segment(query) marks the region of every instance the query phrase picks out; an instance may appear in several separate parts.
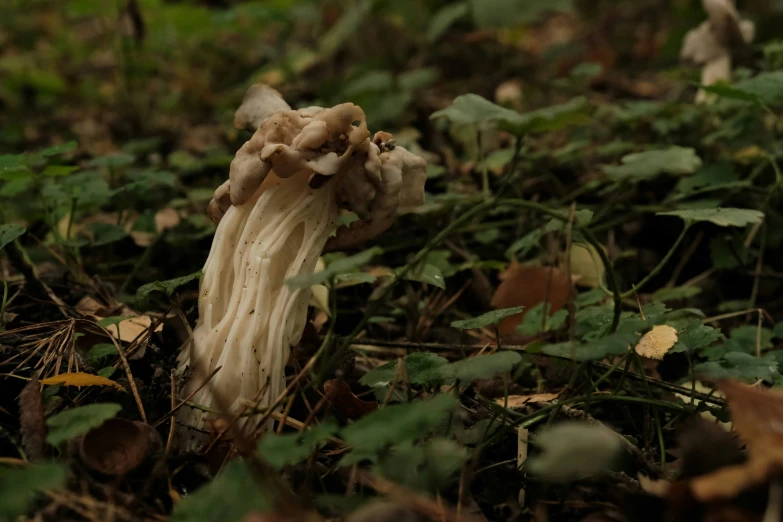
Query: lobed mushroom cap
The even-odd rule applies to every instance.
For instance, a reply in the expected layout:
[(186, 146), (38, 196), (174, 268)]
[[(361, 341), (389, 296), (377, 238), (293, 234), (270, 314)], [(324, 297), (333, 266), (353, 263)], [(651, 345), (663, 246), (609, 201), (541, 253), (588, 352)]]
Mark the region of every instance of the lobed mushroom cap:
[(242, 205), (252, 198), (269, 174), (285, 178), (304, 171), (309, 172), (309, 189), (318, 189), (326, 183), (336, 183), (335, 205), (356, 212), (360, 220), (338, 230), (337, 235), (328, 242), (327, 249), (346, 248), (375, 237), (390, 227), (396, 218), (399, 209), (423, 204), (426, 175), (426, 160), (396, 145), (390, 133), (378, 132), (371, 141), (363, 110), (350, 102), (330, 108), (310, 107), (298, 110), (276, 110), (284, 102), (277, 92), (265, 86), (252, 86), (236, 115), (235, 121), (253, 123), (259, 118), (266, 116), (258, 125), (253, 136), (240, 148), (231, 164), (229, 180), (217, 188), (207, 212), (214, 222), (219, 221), (231, 205)]
[(704, 65), (729, 55), (733, 47), (749, 43), (754, 39), (755, 27), (752, 21), (741, 19), (732, 0), (703, 0), (703, 6), (708, 15), (708, 19), (694, 29), (688, 32), (683, 41), (680, 55), (681, 59), (689, 61), (699, 65)]

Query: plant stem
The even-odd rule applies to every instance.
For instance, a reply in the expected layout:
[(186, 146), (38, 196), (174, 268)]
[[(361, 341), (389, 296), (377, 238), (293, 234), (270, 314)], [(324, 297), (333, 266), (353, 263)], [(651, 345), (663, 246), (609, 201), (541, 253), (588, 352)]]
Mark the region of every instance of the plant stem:
[(627, 298), (632, 296), (635, 294), (661, 271), (671, 258), (680, 244), (682, 242), (691, 226), (690, 224), (686, 224), (675, 242), (660, 262), (639, 282), (631, 289), (621, 294), (621, 298)]

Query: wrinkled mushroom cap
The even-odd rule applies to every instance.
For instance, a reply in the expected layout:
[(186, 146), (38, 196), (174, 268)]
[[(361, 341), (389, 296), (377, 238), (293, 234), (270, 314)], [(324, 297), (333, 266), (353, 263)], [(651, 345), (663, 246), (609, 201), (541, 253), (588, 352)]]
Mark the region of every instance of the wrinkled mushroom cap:
[(309, 172), (309, 187), (316, 190), (327, 183), (336, 183), (335, 202), (339, 207), (355, 212), (360, 220), (338, 230), (337, 236), (329, 240), (327, 249), (347, 248), (377, 236), (392, 225), (400, 209), (423, 204), (426, 176), (426, 160), (395, 144), (391, 134), (379, 131), (371, 141), (363, 110), (350, 102), (330, 108), (310, 107), (298, 110), (278, 109), (285, 103), (276, 91), (264, 86), (255, 86), (250, 89), (237, 113), (236, 121), (255, 123), (259, 118), (266, 116), (258, 125), (252, 138), (241, 147), (230, 166), (230, 179), (217, 188), (207, 211), (214, 222), (218, 222), (231, 205), (242, 205), (250, 200), (270, 173), (283, 179), (304, 171)]
[(708, 19), (697, 27), (686, 34), (680, 53), (681, 59), (689, 61), (698, 65), (704, 65), (729, 55), (733, 47), (751, 42), (754, 37), (755, 27), (752, 21), (740, 18), (732, 0), (703, 0), (703, 6), (708, 15)]

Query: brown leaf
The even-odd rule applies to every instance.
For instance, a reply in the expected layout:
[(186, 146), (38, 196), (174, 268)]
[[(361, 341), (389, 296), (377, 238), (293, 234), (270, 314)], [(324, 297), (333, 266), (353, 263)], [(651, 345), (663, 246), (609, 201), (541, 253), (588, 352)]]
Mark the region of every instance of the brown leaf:
[(783, 390), (771, 390), (750, 386), (740, 382), (728, 380), (723, 380), (716, 383), (716, 387), (725, 395), (728, 404), (735, 430), (751, 447), (751, 451), (766, 451), (768, 447), (783, 446)]
[(31, 379), (19, 395), (20, 421), (22, 440), (22, 445), (29, 459), (34, 462), (45, 458), (45, 447), (46, 428), (39, 381), (36, 373)]
[(349, 385), (341, 380), (329, 380), (324, 383), (324, 390), (331, 404), (347, 417), (351, 419), (357, 419), (378, 409), (378, 403), (374, 401), (370, 402), (363, 401), (354, 395)]
[(152, 451), (161, 446), (157, 430), (146, 424), (113, 417), (100, 426), (89, 431), (81, 440), (79, 444), (79, 453), (82, 460), (89, 467), (101, 473), (108, 475), (123, 475), (137, 468), (147, 457)]
[(492, 299), (492, 306), (496, 309), (509, 308), (519, 306), (526, 307), (522, 313), (507, 317), (500, 322), (499, 331), (502, 336), (512, 336), (516, 334), (516, 329), (530, 309), (541, 303), (548, 302), (550, 315), (563, 308), (567, 300), (572, 287), (572, 282), (565, 273), (556, 268), (533, 266), (524, 266), (514, 263), (499, 275), (501, 282)]

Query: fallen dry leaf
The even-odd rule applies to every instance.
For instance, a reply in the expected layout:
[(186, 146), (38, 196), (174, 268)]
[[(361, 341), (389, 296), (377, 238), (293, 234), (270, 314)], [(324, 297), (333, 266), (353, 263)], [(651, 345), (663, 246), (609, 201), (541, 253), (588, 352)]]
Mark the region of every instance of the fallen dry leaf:
[[(152, 319), (146, 315), (139, 315), (129, 308), (119, 303), (112, 306), (104, 306), (91, 296), (85, 296), (79, 301), (75, 307), (78, 311), (96, 321), (109, 317), (118, 316), (129, 317), (117, 325), (110, 325), (105, 329), (113, 336), (118, 338), (118, 330), (117, 326), (119, 326), (119, 339), (124, 342), (128, 343), (132, 342), (139, 336), (147, 332), (152, 324)], [(164, 323), (160, 322), (155, 329), (155, 333), (161, 331)]]
[(649, 331), (642, 336), (635, 348), (636, 351), (640, 356), (657, 360), (663, 360), (664, 356), (678, 341), (678, 337), (676, 329), (667, 325), (656, 325)]
[(123, 475), (137, 468), (155, 448), (161, 446), (159, 436), (156, 430), (147, 424), (117, 418), (113, 418), (106, 421), (100, 426), (91, 430), (79, 441), (79, 453), (82, 460), (88, 467), (107, 475)]
[[(512, 395), (508, 396), (507, 408), (513, 409), (522, 408), (529, 404), (544, 403), (554, 401), (560, 395), (557, 393), (539, 393), (541, 394), (525, 395)], [(505, 405), (505, 398), (501, 397), (495, 399), (495, 402), (500, 405)]]
[(351, 419), (357, 419), (378, 409), (378, 403), (374, 401), (370, 402), (363, 401), (354, 394), (349, 386), (345, 381), (339, 380), (329, 380), (324, 383), (324, 390), (330, 403), (347, 417)]
[(517, 326), (522, 323), (525, 314), (532, 308), (541, 303), (548, 302), (550, 314), (562, 309), (566, 302), (572, 287), (572, 282), (561, 270), (551, 267), (529, 266), (523, 266), (513, 262), (506, 270), (499, 274), (501, 282), (493, 296), (491, 304), (496, 309), (510, 308), (522, 305), (526, 309), (519, 314), (507, 317), (500, 321), (499, 332), (501, 336), (515, 336)]
[(82, 372), (75, 372), (61, 374), (44, 379), (40, 381), (41, 384), (48, 385), (62, 384), (66, 386), (112, 386), (122, 391), (126, 391), (120, 384), (107, 378)]
[(39, 380), (35, 373), (19, 395), (21, 443), (29, 459), (34, 462), (42, 460), (46, 457), (45, 448), (46, 427)]

